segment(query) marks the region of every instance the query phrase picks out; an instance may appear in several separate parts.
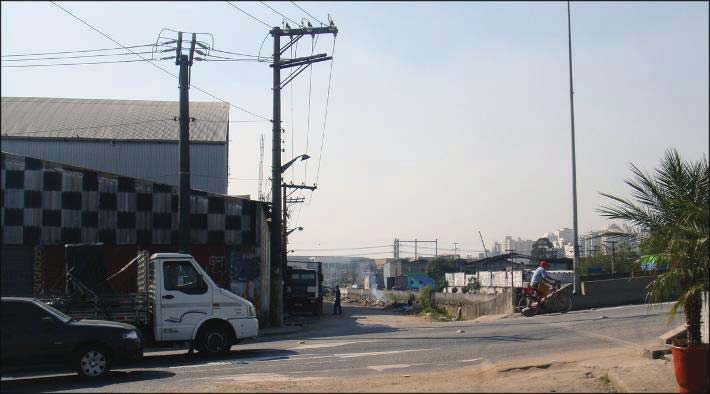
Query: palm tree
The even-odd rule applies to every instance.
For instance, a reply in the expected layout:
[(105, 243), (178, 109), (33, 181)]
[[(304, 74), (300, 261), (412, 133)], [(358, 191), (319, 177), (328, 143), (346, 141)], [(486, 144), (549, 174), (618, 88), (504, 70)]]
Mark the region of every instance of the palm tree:
[(686, 315), (688, 346), (701, 344), (700, 324), (703, 292), (708, 290), (709, 259), (708, 242), (710, 227), (710, 191), (708, 161), (706, 157), (696, 162), (684, 162), (675, 149), (669, 149), (653, 175), (642, 171), (631, 163), (633, 178), (624, 182), (632, 188), (632, 196), (634, 201), (604, 193), (600, 193), (618, 204), (612, 207), (604, 206), (597, 211), (611, 219), (621, 219), (647, 231), (649, 235), (641, 241), (641, 246), (648, 251), (672, 262), (670, 269), (656, 278), (649, 286), (649, 295), (654, 303), (666, 299), (679, 289), (681, 293), (670, 312), (674, 316), (681, 307)]

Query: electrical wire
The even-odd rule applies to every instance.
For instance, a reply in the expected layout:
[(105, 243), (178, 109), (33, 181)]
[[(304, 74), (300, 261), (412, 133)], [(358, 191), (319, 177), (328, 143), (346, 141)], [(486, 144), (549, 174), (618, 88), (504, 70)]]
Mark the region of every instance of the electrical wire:
[[(221, 53), (231, 54), (234, 55), (247, 57), (260, 58), (260, 56), (258, 55), (247, 54), (222, 50), (212, 48), (211, 51)], [(273, 57), (264, 57), (264, 59), (270, 59)]]
[(269, 24), (261, 20), (250, 14), (228, 1), (225, 2), (241, 12), (245, 14), (253, 19), (269, 28), (273, 28)]
[[(318, 184), (321, 165), (322, 156), (325, 134), (327, 122), (328, 111), (331, 88), (333, 65), (335, 57), (335, 50), (336, 38), (334, 37), (333, 45), (332, 50), (332, 60), (331, 58), (329, 77), (324, 118), (323, 125), (319, 155), (316, 180), (315, 184)], [(309, 201), (309, 206), (312, 201), (312, 197)]]
[(121, 50), (131, 48), (149, 47), (156, 45), (153, 43), (149, 44), (129, 46), (123, 46), (115, 48), (94, 49), (84, 50), (66, 51), (52, 52), (36, 53), (16, 54), (4, 55), (0, 56), (0, 58), (11, 57), (34, 56), (40, 56), (60, 54), (82, 53), (91, 52), (107, 51), (116, 50)]
[(66, 59), (85, 58), (104, 57), (119, 56), (123, 56), (136, 54), (149, 54), (154, 53), (151, 51), (147, 51), (143, 52), (130, 53), (108, 54), (83, 55), (74, 56), (54, 57), (31, 58), (19, 59), (7, 59), (1, 61), (8, 62), (20, 62), (25, 61), (48, 60), (61, 60)]
[(207, 62), (260, 62), (256, 59), (200, 59), (196, 58), (195, 60), (202, 62), (202, 63)]
[(293, 1), (289, 1), (293, 4), (298, 8), (305, 13), (310, 17), (321, 24), (323, 26), (325, 26), (325, 24), (318, 19), (312, 15), (310, 13)]
[[(257, 55), (259, 60), (261, 61), (262, 57), (260, 55), (261, 51), (266, 40), (270, 34), (270, 32), (267, 32), (267, 33), (262, 41), (262, 42), (259, 48), (258, 55)], [(262, 59), (273, 59), (273, 57), (265, 57)]]
[[(213, 175), (201, 174), (191, 173), (191, 176), (201, 177), (205, 178), (222, 179), (232, 180), (249, 181), (259, 181), (259, 179), (251, 178), (228, 177), (222, 177)], [(179, 172), (177, 173), (172, 173), (157, 175), (151, 175), (147, 177), (151, 178), (160, 178), (174, 176), (178, 176)]]
[(372, 246), (360, 247), (336, 248), (324, 248), (306, 249), (308, 248), (302, 249), (298, 249), (295, 251), (330, 251), (353, 250), (359, 250), (372, 249), (387, 248), (391, 248), (393, 247), (392, 243), (387, 245)]
[(299, 26), (303, 27), (304, 26), (300, 23), (290, 18), (271, 7), (264, 2), (263, 1), (259, 1), (259, 3), (260, 3), (268, 8), (277, 14), (290, 21), (294, 23)]
[[(93, 30), (110, 40), (116, 44), (121, 46), (130, 52), (136, 53), (93, 26), (53, 1), (50, 1), (51, 3)], [(265, 120), (270, 120), (266, 117), (262, 116), (238, 106), (228, 102), (190, 83), (191, 87), (217, 100), (225, 103), (241, 111)], [(150, 60), (140, 55), (136, 55), (163, 72), (179, 80), (178, 76), (161, 67)]]
[(37, 64), (13, 65), (0, 65), (0, 67), (5, 68), (23, 68), (40, 67), (63, 66), (89, 65), (106, 64), (126, 63), (143, 62), (149, 62), (152, 60), (146, 59), (137, 59), (133, 60), (126, 60), (110, 61), (90, 62), (68, 63)]

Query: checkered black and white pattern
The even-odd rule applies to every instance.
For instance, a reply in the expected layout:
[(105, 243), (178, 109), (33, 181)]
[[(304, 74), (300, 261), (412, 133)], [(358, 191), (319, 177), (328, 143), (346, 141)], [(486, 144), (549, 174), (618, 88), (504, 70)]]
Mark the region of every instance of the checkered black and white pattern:
[[(160, 245), (177, 244), (178, 206), (177, 188), (148, 181), (108, 174), (10, 154), (2, 152), (2, 244), (47, 245), (96, 242), (118, 245)], [(257, 244), (257, 207), (260, 202), (192, 190), (191, 199), (191, 242), (197, 245), (211, 244), (234, 245)]]

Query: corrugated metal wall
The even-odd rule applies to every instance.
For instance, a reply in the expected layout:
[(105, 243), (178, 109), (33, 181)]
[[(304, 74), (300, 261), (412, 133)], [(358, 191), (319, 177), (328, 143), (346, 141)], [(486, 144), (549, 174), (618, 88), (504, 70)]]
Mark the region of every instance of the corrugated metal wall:
[[(177, 143), (68, 140), (31, 140), (2, 138), (2, 151), (37, 158), (140, 179), (144, 179), (176, 186), (179, 184), (179, 152)], [(221, 194), (227, 194), (228, 161), (227, 163), (227, 144), (203, 144), (192, 142), (190, 146), (191, 188)]]

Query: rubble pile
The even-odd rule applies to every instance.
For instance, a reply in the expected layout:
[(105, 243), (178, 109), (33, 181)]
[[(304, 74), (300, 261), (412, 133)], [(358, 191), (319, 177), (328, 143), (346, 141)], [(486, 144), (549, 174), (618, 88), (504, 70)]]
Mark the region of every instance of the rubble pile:
[(366, 296), (345, 296), (341, 298), (341, 303), (346, 304), (357, 304), (365, 306), (384, 307), (388, 304), (384, 300), (378, 299), (372, 297)]

